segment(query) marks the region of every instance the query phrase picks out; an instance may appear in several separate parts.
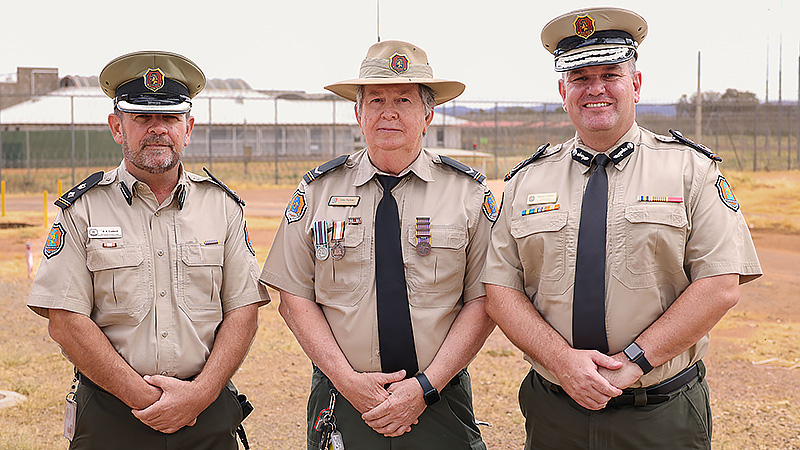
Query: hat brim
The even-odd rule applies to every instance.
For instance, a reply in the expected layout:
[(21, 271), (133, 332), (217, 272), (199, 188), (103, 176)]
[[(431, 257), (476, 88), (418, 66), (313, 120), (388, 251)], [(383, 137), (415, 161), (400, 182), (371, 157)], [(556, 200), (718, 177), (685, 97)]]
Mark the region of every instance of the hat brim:
[(465, 86), (462, 82), (427, 78), (360, 78), (343, 81), (326, 86), (325, 89), (341, 97), (354, 102), (356, 101), (358, 86), (371, 85), (415, 84), (422, 84), (427, 86), (434, 91), (435, 104), (438, 106), (457, 97), (465, 91)]
[(190, 112), (192, 106), (190, 102), (183, 102), (176, 104), (136, 104), (125, 101), (118, 101), (115, 106), (121, 111), (126, 113), (141, 114), (182, 114)]

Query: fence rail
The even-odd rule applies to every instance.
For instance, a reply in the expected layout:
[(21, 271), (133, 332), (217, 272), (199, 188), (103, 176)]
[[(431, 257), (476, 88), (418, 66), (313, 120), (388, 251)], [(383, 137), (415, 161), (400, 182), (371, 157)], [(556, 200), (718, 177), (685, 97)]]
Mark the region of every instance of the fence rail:
[[(191, 143), (185, 150), (184, 160), (192, 165), (218, 166), (249, 183), (293, 184), (312, 164), (364, 147), (364, 141), (353, 115), (352, 103), (334, 99), (312, 100), (228, 97), (216, 96), (196, 99), (193, 112), (196, 120)], [(66, 182), (78, 180), (97, 168), (107, 169), (116, 166), (121, 158), (120, 146), (113, 141), (105, 123), (111, 105), (106, 97), (62, 95), (52, 106), (47, 106), (47, 117), (39, 117), (34, 106), (58, 96), (43, 96), (0, 110), (0, 179), (8, 180), (9, 188), (27, 190), (36, 187), (38, 178), (48, 178), (67, 169)], [(751, 101), (736, 103), (703, 104), (702, 136), (695, 136), (695, 106), (687, 103), (637, 105), (637, 123), (659, 134), (668, 134), (669, 129), (679, 129), (688, 137), (713, 149), (724, 158), (723, 168), (745, 171), (772, 170), (797, 170), (800, 166), (800, 106)], [(519, 160), (533, 152), (540, 144), (561, 142), (574, 136), (574, 128), (559, 104), (528, 102), (487, 102), (453, 101), (437, 108), (433, 123), (423, 144), (428, 148), (472, 150), (492, 155), (489, 159), (471, 158), (466, 162), (481, 167), (491, 179), (500, 177)], [(20, 114), (27, 106), (32, 113)]]

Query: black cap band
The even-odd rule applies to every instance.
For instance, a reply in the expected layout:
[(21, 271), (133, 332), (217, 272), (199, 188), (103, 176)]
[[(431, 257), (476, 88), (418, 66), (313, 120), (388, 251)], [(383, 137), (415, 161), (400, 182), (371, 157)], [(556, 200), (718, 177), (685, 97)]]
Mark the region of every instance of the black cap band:
[(145, 82), (143, 77), (138, 77), (119, 86), (116, 90), (115, 104), (122, 101), (135, 105), (159, 106), (176, 105), (191, 101), (188, 88), (179, 82), (169, 78), (164, 77), (163, 84), (159, 89), (155, 91), (145, 86)]
[(599, 45), (611, 45), (628, 46), (636, 48), (638, 45), (631, 34), (621, 30), (604, 30), (593, 33), (589, 38), (585, 39), (579, 36), (570, 36), (559, 41), (556, 50), (552, 53), (557, 57), (569, 51), (583, 47)]

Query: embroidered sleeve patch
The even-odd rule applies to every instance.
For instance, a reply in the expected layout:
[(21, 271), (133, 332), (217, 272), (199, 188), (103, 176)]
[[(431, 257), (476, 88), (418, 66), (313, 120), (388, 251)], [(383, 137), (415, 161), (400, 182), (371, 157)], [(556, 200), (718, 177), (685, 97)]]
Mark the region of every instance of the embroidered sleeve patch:
[(55, 222), (49, 234), (43, 249), (43, 255), (48, 259), (58, 254), (63, 249), (65, 237), (65, 231), (61, 223)]
[(256, 253), (252, 245), (246, 226), (246, 221), (244, 224), (244, 236), (246, 245), (248, 249), (254, 257)]
[(734, 211), (739, 211), (739, 203), (734, 195), (731, 187), (727, 180), (721, 175), (719, 175), (716, 184), (717, 190), (718, 188), (718, 193), (723, 203), (729, 208)]
[(305, 199), (304, 193), (299, 190), (296, 190), (287, 207), (285, 213), (288, 224), (299, 220), (303, 217), (307, 207)]
[(497, 220), (499, 213), (499, 209), (495, 199), (491, 191), (488, 191), (485, 195), (483, 203), (483, 211), (487, 218), (493, 223)]

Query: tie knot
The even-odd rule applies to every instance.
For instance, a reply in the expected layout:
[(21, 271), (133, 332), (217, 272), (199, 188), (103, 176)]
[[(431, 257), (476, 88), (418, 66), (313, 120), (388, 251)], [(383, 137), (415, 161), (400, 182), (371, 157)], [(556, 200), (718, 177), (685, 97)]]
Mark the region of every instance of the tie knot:
[(603, 153), (599, 153), (594, 156), (593, 160), (596, 165), (604, 167), (610, 162), (610, 158), (606, 155)]
[(377, 175), (378, 180), (382, 186), (385, 192), (390, 191), (400, 182), (400, 178), (392, 176), (384, 175)]

